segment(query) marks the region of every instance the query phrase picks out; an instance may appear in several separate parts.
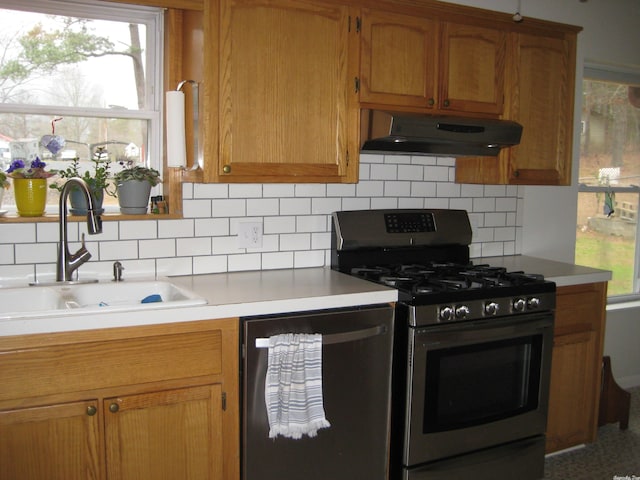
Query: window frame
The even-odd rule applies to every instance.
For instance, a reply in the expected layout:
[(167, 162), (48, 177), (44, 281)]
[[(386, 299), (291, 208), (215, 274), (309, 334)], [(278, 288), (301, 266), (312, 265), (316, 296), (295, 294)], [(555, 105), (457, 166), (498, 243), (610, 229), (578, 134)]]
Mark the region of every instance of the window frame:
[[(582, 82), (589, 80), (627, 84), (640, 85), (640, 71), (630, 70), (606, 65), (591, 63), (584, 63)], [(607, 301), (610, 304), (640, 300), (640, 220), (636, 224), (636, 232), (634, 254), (634, 258), (633, 281), (632, 285), (633, 293), (612, 296), (608, 296)], [(607, 185), (599, 186), (590, 186), (579, 183), (577, 193), (604, 193), (608, 192), (619, 193), (634, 193), (637, 195), (636, 204), (636, 211), (640, 211), (640, 186), (632, 186), (624, 187)], [(580, 155), (577, 162), (580, 163)]]
[[(135, 22), (146, 25), (145, 69), (146, 73), (145, 104), (148, 108), (141, 110), (119, 110), (115, 112), (107, 108), (73, 107), (63, 107), (48, 105), (35, 105), (8, 103), (0, 104), (0, 113), (9, 113), (58, 116), (88, 116), (100, 118), (118, 118), (148, 121), (148, 147), (144, 162), (163, 173), (163, 136), (164, 125), (163, 121), (164, 105), (164, 12), (163, 8), (131, 4), (114, 3), (91, 0), (31, 0), (27, 3), (22, 0), (0, 0), (0, 8), (48, 14), (126, 22), (131, 22), (133, 13)], [(164, 190), (161, 183), (153, 191), (153, 196), (171, 190), (168, 184)], [(48, 204), (46, 213), (57, 215), (58, 207)], [(106, 211), (109, 216), (118, 218), (122, 217), (117, 210), (112, 212)], [(41, 217), (31, 217), (29, 221), (41, 221)], [(12, 216), (1, 221), (12, 221)], [(164, 184), (168, 183), (163, 174)]]

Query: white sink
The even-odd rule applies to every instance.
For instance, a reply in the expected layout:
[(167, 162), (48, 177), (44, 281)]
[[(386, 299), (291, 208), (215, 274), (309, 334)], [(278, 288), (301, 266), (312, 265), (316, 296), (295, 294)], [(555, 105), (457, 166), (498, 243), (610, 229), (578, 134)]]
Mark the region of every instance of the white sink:
[(40, 314), (47, 311), (65, 309), (66, 307), (64, 299), (56, 289), (52, 287), (19, 287), (15, 288), (0, 288), (0, 318), (5, 317), (10, 317), (25, 316), (25, 314)]
[(175, 306), (199, 305), (205, 304), (206, 300), (167, 281), (125, 281), (121, 282), (83, 284), (67, 287), (77, 304), (74, 308), (98, 308), (109, 309), (125, 307), (147, 308), (160, 307), (164, 304)]
[(64, 315), (83, 315), (100, 313), (188, 307), (207, 304), (207, 300), (168, 281), (161, 280), (151, 281), (129, 281), (66, 285), (37, 286), (13, 288), (0, 288), (0, 318), (23, 318)]

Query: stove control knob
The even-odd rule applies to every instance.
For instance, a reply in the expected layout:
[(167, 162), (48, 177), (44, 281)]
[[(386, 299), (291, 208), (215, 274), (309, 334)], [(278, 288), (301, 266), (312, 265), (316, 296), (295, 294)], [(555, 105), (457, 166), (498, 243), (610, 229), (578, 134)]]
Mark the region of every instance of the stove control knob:
[(530, 309), (538, 309), (540, 306), (540, 299), (537, 297), (532, 297), (527, 300), (527, 307)]
[(499, 308), (499, 304), (497, 302), (489, 301), (491, 302), (486, 302), (484, 308), (485, 314), (490, 315), (496, 315), (498, 312)]
[(518, 312), (520, 312), (524, 311), (526, 304), (525, 300), (522, 298), (518, 298), (513, 301), (513, 309)]
[(456, 318), (460, 319), (464, 319), (469, 315), (470, 311), (469, 307), (465, 305), (461, 305), (461, 306), (456, 307), (455, 314)]
[(439, 319), (443, 321), (447, 321), (452, 320), (454, 315), (454, 311), (452, 307), (450, 306), (445, 306), (440, 308), (439, 315)]

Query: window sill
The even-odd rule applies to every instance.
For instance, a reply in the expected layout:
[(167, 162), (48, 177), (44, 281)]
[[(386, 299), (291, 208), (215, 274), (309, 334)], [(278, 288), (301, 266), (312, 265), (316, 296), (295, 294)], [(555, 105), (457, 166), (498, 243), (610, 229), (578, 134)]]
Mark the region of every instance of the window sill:
[[(144, 220), (154, 220), (177, 219), (184, 218), (180, 215), (176, 214), (154, 214), (132, 215), (126, 215), (118, 213), (105, 213), (101, 215), (103, 221)], [(0, 224), (9, 223), (43, 223), (58, 222), (60, 217), (56, 214), (45, 214), (44, 216), (34, 217), (21, 217), (16, 214), (8, 214), (0, 218)], [(86, 217), (84, 216), (68, 215), (68, 221), (73, 222), (81, 222), (86, 221)]]

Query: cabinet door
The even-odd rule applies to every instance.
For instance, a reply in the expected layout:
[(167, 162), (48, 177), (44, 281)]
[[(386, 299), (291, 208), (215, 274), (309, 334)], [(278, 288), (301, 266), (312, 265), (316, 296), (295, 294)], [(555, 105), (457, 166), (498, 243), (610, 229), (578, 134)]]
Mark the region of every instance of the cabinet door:
[(442, 24), (442, 35), (441, 48), (439, 105), (442, 110), (494, 114), (501, 114), (503, 109), (506, 39), (505, 33), (497, 29), (446, 22)]
[(223, 448), (221, 419), (222, 409), (221, 385), (187, 388), (114, 398), (104, 400), (107, 471), (109, 480), (132, 479), (150, 479), (159, 480), (186, 479), (223, 480)]
[(438, 22), (426, 19), (371, 10), (362, 9), (361, 46), (360, 101), (380, 104), (429, 108), (434, 108), (436, 100), (436, 81), (437, 77), (436, 62)]
[(509, 183), (522, 184), (569, 185), (571, 177), (575, 60), (575, 44), (564, 36), (555, 38), (526, 34), (517, 34), (515, 41), (515, 61), (513, 90), (516, 94), (510, 118), (522, 124), (523, 128), (521, 143), (509, 150)]
[(312, 1), (272, 0), (222, 0), (221, 6), (220, 99), (220, 151), (218, 171), (219, 180), (233, 182), (332, 182), (355, 181), (357, 172), (359, 121), (355, 84), (356, 73), (349, 66), (351, 55), (358, 50), (349, 47), (350, 37), (357, 48), (355, 33), (350, 34), (349, 7)]
[(591, 368), (594, 360), (597, 356), (596, 332), (591, 331), (557, 337), (554, 341), (554, 348), (553, 352), (546, 445), (547, 452), (551, 452), (593, 441), (592, 434), (594, 395), (598, 394), (594, 389), (594, 381)]
[(80, 402), (14, 410), (0, 412), (0, 480), (63, 480), (76, 479), (97, 480), (103, 478), (100, 469), (100, 442), (98, 406), (97, 401)]

